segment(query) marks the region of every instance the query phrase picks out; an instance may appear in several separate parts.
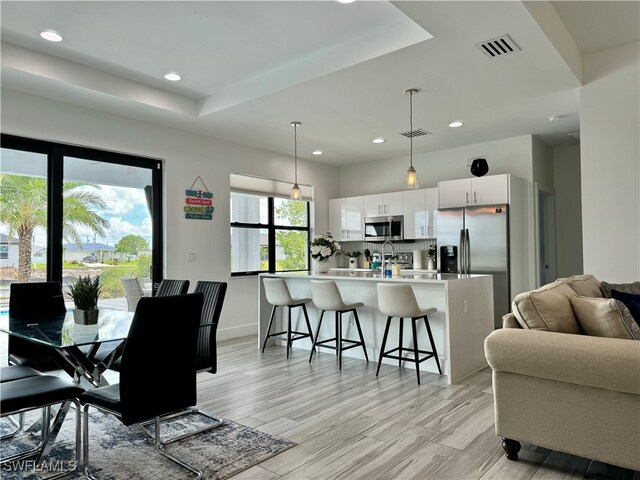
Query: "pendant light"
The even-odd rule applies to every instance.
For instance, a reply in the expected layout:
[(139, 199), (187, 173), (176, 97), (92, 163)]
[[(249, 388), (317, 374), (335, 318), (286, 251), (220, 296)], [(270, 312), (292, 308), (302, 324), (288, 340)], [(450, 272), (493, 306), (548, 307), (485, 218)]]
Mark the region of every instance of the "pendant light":
[(302, 192), (298, 184), (297, 179), (297, 127), (301, 125), (301, 122), (295, 121), (289, 124), (294, 127), (294, 174), (295, 176), (294, 181), (294, 185), (291, 191), (290, 198), (293, 200), (302, 200)]
[(410, 97), (410, 130), (409, 134), (410, 142), (410, 166), (406, 173), (405, 184), (405, 189), (414, 189), (419, 188), (418, 176), (417, 172), (413, 166), (413, 122), (412, 99), (413, 95), (417, 93), (419, 89), (407, 89), (404, 93)]

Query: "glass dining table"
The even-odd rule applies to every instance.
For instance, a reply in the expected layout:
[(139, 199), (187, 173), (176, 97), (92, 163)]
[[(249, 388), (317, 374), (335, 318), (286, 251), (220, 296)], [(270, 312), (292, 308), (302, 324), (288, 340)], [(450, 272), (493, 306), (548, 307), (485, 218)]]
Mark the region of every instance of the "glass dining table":
[[(50, 347), (52, 355), (63, 370), (73, 377), (74, 381), (86, 388), (94, 388), (110, 384), (102, 374), (121, 354), (133, 317), (133, 312), (104, 308), (100, 308), (97, 323), (92, 325), (79, 324), (74, 321), (73, 311), (69, 310), (66, 314), (24, 318), (9, 316), (8, 312), (0, 312), (0, 332)], [(108, 343), (112, 351), (99, 362), (92, 359), (100, 346)]]

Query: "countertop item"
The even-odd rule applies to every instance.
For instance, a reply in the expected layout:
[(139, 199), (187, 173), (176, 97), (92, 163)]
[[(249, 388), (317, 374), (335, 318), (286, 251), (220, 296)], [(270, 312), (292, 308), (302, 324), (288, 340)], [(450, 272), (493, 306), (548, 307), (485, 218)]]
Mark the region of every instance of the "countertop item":
[(422, 269), (422, 252), (419, 250), (414, 250), (413, 253), (413, 268), (414, 270), (418, 270)]

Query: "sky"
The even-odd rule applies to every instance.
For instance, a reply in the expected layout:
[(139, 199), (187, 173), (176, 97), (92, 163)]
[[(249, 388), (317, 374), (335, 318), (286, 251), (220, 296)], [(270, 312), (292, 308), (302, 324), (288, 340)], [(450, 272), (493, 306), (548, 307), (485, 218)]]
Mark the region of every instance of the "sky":
[[(104, 236), (95, 236), (95, 241), (113, 246), (117, 243), (119, 239), (129, 234), (140, 235), (151, 245), (151, 220), (143, 189), (135, 188), (101, 185), (99, 187), (89, 186), (79, 188), (99, 194), (104, 199), (106, 204), (104, 208), (94, 210), (98, 214), (108, 222), (110, 226)], [(82, 242), (94, 242), (94, 234), (89, 228), (77, 227)], [(35, 245), (46, 246), (46, 231), (39, 229), (35, 236)]]

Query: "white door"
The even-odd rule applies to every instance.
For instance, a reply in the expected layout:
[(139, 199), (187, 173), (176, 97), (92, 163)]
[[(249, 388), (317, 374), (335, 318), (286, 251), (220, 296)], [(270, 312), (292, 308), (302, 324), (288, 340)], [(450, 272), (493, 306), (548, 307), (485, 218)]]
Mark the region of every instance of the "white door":
[(339, 241), (346, 240), (343, 226), (344, 221), (345, 199), (343, 198), (329, 200), (329, 232), (331, 232), (334, 238)]
[(346, 232), (346, 240), (354, 241), (364, 239), (364, 225), (363, 216), (364, 200), (362, 196), (345, 198), (344, 209), (344, 222), (342, 226), (344, 231)]
[(463, 207), (471, 204), (471, 179), (457, 179), (459, 180), (454, 180), (438, 182), (439, 208), (444, 208)]
[(437, 238), (437, 232), (436, 225), (437, 227), (438, 204), (438, 187), (430, 188), (425, 190), (425, 208), (426, 238)]
[(377, 217), (385, 215), (383, 212), (383, 206), (382, 195), (376, 194), (378, 195), (368, 195), (364, 196), (364, 217)]
[(383, 215), (403, 215), (404, 204), (403, 199), (403, 192), (394, 192), (392, 193), (386, 193), (382, 195), (383, 205)]
[(471, 179), (472, 183), (472, 198), (471, 203), (474, 205), (488, 205), (509, 204), (508, 183), (508, 174), (479, 177)]
[(426, 199), (426, 189), (420, 189), (418, 190), (408, 190), (403, 192), (404, 214), (404, 239), (420, 239), (427, 238), (427, 222)]

